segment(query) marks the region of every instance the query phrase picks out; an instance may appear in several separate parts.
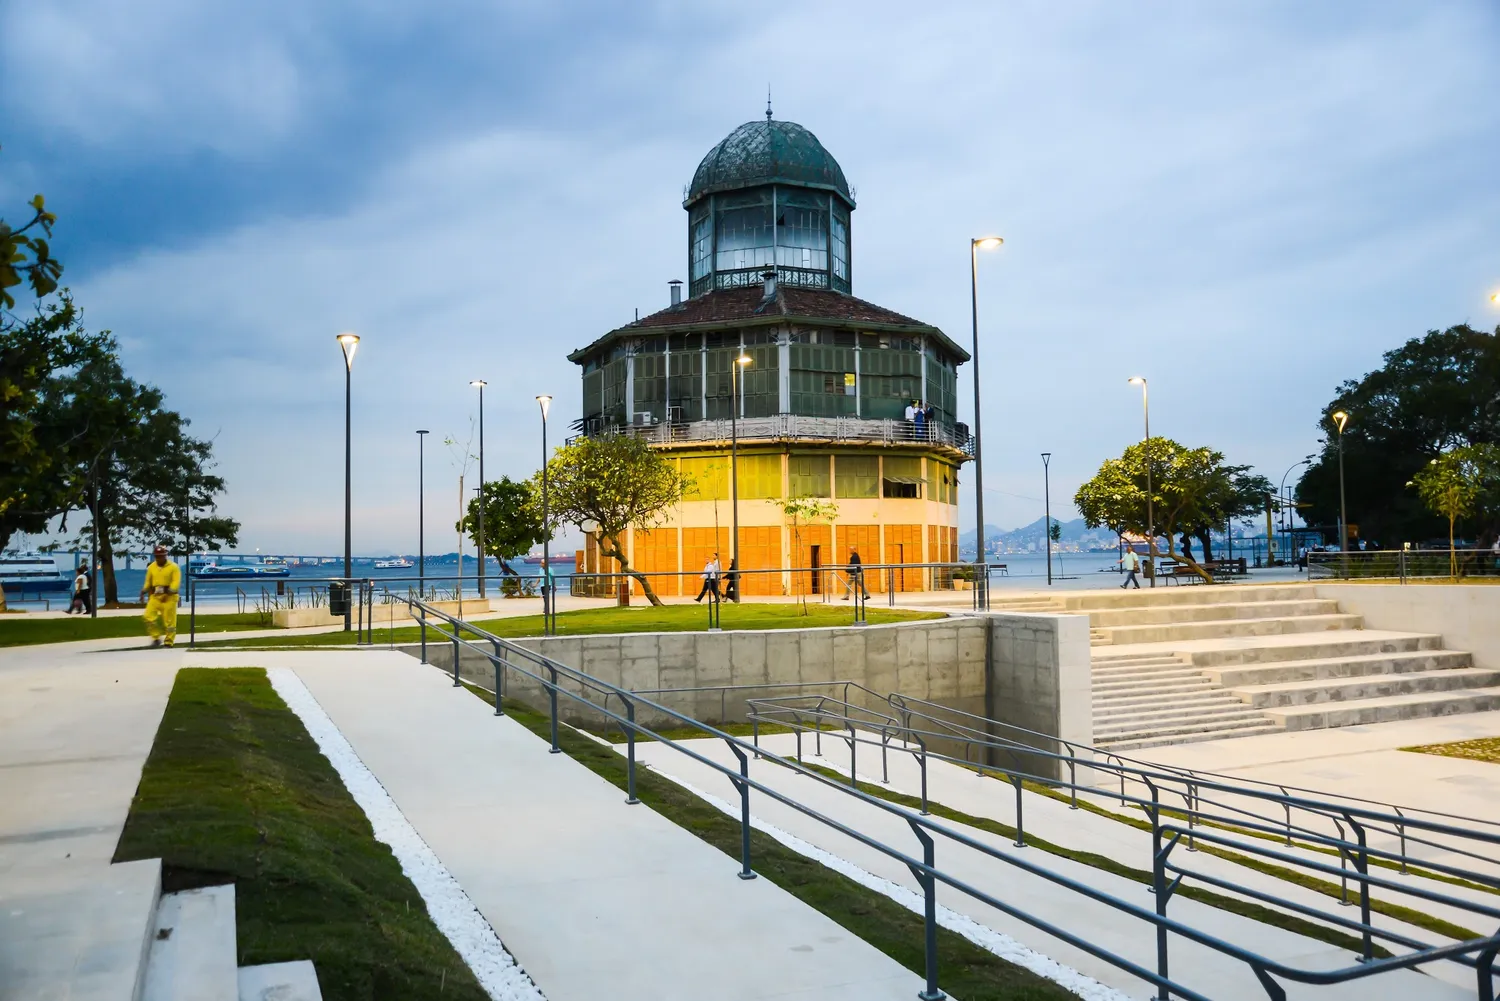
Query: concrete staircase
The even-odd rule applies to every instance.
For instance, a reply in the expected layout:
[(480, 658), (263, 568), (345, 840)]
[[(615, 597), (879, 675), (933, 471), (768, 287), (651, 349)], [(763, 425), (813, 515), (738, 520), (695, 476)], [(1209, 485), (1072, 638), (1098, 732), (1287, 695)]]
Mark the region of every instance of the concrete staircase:
[(1335, 601), (1318, 598), (1313, 584), (1180, 587), (1124, 592), (1078, 592), (992, 603), (997, 609), (1088, 614), (1093, 652), (1094, 744), (1117, 751), (1260, 733), (1361, 724), (1500, 708), (1500, 671), (1474, 667), (1469, 653), (1444, 650), (1440, 636), (1363, 630), (1359, 616), (1342, 613)]
[(59, 865), (26, 874), (25, 884), (6, 896), (0, 912), (0, 998), (67, 998), (71, 1001), (322, 1001), (311, 961), (238, 967), (233, 885), (162, 894), (160, 859), (95, 866)]

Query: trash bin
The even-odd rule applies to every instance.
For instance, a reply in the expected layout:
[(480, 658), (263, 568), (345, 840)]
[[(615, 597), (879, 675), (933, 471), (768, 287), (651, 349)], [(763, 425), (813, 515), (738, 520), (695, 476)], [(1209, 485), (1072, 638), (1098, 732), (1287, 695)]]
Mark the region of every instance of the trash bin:
[(346, 616), (350, 611), (350, 586), (343, 582), (336, 582), (329, 585), (329, 610), (331, 615), (337, 618)]

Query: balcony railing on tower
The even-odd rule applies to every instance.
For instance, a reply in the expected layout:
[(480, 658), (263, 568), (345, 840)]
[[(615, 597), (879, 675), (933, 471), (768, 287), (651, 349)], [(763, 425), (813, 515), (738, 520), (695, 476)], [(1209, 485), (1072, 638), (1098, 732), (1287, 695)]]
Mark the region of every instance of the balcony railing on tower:
[[(974, 441), (966, 425), (937, 422), (911, 422), (899, 419), (875, 419), (843, 416), (825, 417), (780, 414), (775, 416), (742, 418), (736, 422), (735, 435), (740, 441), (811, 441), (898, 445), (929, 445), (973, 456)], [(730, 442), (731, 420), (719, 419), (680, 422), (652, 422), (642, 419), (631, 425), (607, 424), (599, 418), (583, 421), (583, 436), (610, 434), (628, 434), (659, 445)]]

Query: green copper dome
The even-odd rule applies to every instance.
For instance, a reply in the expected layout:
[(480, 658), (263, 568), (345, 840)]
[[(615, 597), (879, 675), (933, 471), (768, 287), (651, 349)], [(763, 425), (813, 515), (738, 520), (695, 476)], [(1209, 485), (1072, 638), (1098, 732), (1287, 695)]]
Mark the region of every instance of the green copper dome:
[(813, 133), (794, 122), (767, 119), (748, 122), (738, 127), (709, 151), (697, 168), (684, 203), (686, 207), (709, 194), (775, 183), (782, 183), (833, 191), (852, 207), (854, 202), (842, 169)]

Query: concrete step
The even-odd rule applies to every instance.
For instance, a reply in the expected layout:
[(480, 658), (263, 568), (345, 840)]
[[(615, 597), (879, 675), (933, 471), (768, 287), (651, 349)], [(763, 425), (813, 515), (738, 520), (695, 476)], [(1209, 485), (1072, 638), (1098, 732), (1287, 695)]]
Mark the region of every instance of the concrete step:
[(1122, 718), (1113, 720), (1106, 726), (1096, 727), (1095, 740), (1108, 742), (1115, 740), (1211, 731), (1228, 728), (1235, 728), (1242, 724), (1266, 722), (1269, 716), (1252, 710), (1242, 709), (1238, 711), (1208, 711), (1200, 713), (1168, 714), (1142, 714), (1140, 718)]
[(1372, 654), (1262, 663), (1215, 669), (1206, 669), (1202, 672), (1216, 683), (1227, 688), (1241, 688), (1431, 671), (1462, 669), (1473, 665), (1470, 653), (1455, 651), (1420, 651), (1414, 653), (1392, 654)]
[(1328, 614), (1251, 619), (1232, 619), (1179, 623), (1104, 627), (1112, 644), (1159, 642), (1330, 631), (1360, 629), (1362, 622), (1361, 616), (1346, 614)]
[(1222, 690), (1213, 685), (1208, 679), (1200, 675), (1167, 681), (1147, 680), (1101, 684), (1094, 684), (1092, 694), (1096, 698), (1135, 694), (1154, 693), (1164, 694), (1176, 692), (1191, 692), (1207, 690)]
[(1094, 669), (1092, 676), (1096, 682), (1116, 682), (1157, 678), (1165, 679), (1188, 676), (1201, 676), (1205, 674), (1192, 666), (1175, 662), (1166, 665), (1146, 667), (1133, 667), (1106, 669)]
[(52, 998), (74, 1001), (134, 1001), (139, 998), (160, 892), (160, 859), (106, 865), (61, 863), (43, 870), (8, 874), (0, 893), (0, 997), (21, 999)]
[[(1107, 729), (1111, 730), (1126, 726), (1142, 729), (1150, 729), (1158, 726), (1167, 727), (1185, 726), (1199, 722), (1231, 718), (1266, 717), (1237, 699), (1219, 702), (1178, 704), (1165, 700), (1153, 706), (1128, 708), (1121, 712), (1111, 713)], [(1100, 725), (1096, 715), (1096, 737)]]
[(1314, 586), (1305, 584), (1279, 585), (1231, 585), (1207, 587), (1177, 588), (1159, 587), (1125, 591), (1118, 588), (1058, 595), (1053, 599), (1061, 610), (1073, 612), (1129, 608), (1149, 608), (1165, 606), (1317, 599)]
[(1297, 706), (1342, 702), (1349, 703), (1366, 699), (1426, 692), (1445, 692), (1463, 689), (1478, 689), (1500, 686), (1500, 671), (1476, 668), (1457, 668), (1444, 670), (1421, 671), (1382, 675), (1374, 675), (1336, 681), (1318, 680), (1238, 688), (1232, 690), (1244, 703), (1259, 708)]
[(1161, 696), (1155, 695), (1094, 702), (1092, 707), (1096, 728), (1107, 719), (1137, 715), (1150, 712), (1197, 713), (1219, 710), (1242, 712), (1247, 704), (1228, 693), (1216, 691)]
[(1290, 731), (1374, 723), (1500, 709), (1500, 686), (1444, 692), (1427, 692), (1361, 699), (1353, 702), (1327, 703), (1305, 706), (1269, 708), (1260, 711)]
[(1277, 723), (1264, 719), (1257, 723), (1238, 724), (1220, 731), (1201, 731), (1178, 734), (1158, 734), (1154, 736), (1116, 740), (1106, 743), (1096, 738), (1096, 745), (1121, 753), (1178, 744), (1279, 732), (1281, 728)]
[(163, 895), (158, 909), (141, 1001), (239, 1001), (234, 885), (223, 885), (190, 890)]
[(1256, 602), (1220, 602), (1200, 604), (1181, 604), (1139, 608), (1094, 610), (1088, 612), (1091, 626), (1101, 628), (1126, 625), (1139, 625), (1221, 620), (1333, 614), (1339, 611), (1338, 602), (1326, 599), (1307, 598), (1303, 599)]
[(1107, 668), (1146, 665), (1173, 664), (1184, 665), (1192, 663), (1186, 656), (1173, 653), (1161, 654), (1144, 654), (1122, 655), (1103, 653), (1090, 659), (1095, 671)]
[(1414, 633), (1371, 637), (1358, 630), (1323, 636), (1309, 636), (1303, 641), (1250, 645), (1236, 645), (1218, 649), (1195, 651), (1189, 656), (1194, 664), (1204, 668), (1274, 662), (1356, 656), (1384, 653), (1402, 653), (1441, 649), (1443, 645), (1441, 636)]
[(238, 1001), (323, 1001), (313, 962), (305, 960), (298, 961), (242, 967), (238, 971)]

